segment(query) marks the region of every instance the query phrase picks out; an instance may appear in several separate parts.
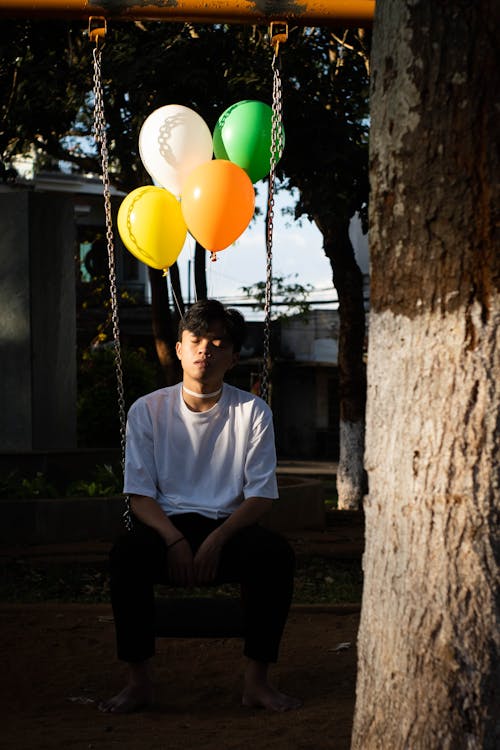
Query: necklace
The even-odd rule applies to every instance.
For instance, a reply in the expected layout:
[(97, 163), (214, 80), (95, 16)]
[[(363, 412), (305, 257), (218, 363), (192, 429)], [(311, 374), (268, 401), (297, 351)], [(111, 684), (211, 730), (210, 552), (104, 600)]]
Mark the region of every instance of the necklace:
[(212, 398), (217, 396), (222, 392), (222, 387), (215, 391), (207, 394), (197, 393), (189, 389), (183, 384), (183, 390), (188, 394), (196, 398), (205, 399)]

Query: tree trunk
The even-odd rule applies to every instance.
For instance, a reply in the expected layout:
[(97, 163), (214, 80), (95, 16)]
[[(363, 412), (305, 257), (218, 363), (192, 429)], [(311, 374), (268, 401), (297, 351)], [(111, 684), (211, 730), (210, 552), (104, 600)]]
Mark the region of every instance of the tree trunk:
[[(177, 328), (180, 318), (184, 316), (185, 310), (185, 306), (182, 293), (178, 263), (174, 263), (169, 270), (171, 285), (174, 297), (174, 306), (175, 312), (173, 316), (171, 316), (173, 325), (176, 330)], [(177, 330), (171, 333), (174, 344), (177, 340)]]
[(372, 63), (371, 199), (370, 204), (371, 304), (369, 344), (366, 465), (369, 477), (369, 495), (366, 502), (365, 580), (359, 640), (357, 695), (352, 750), (468, 750), (500, 748), (500, 711), (498, 585), (500, 480), (499, 473), (500, 271), (494, 237), (498, 189), (498, 73), (497, 52), (498, 4), (485, 0), (438, 3), (428, 0), (377, 0)]
[(348, 222), (343, 226), (324, 225), (323, 221), (321, 228), (324, 239), (324, 250), (331, 263), (333, 282), (338, 294), (340, 323), (338, 355), (340, 423), (340, 452), (337, 476), (338, 508), (343, 509), (359, 509), (366, 488), (363, 458), (364, 447), (366, 382), (363, 354), (365, 334), (365, 317), (363, 295), (363, 277), (355, 259), (354, 251), (348, 235)]
[(202, 300), (207, 299), (206, 263), (207, 259), (207, 251), (196, 241), (195, 252), (194, 266), (195, 286), (196, 300)]
[(171, 385), (179, 381), (180, 375), (179, 363), (175, 353), (176, 329), (177, 316), (173, 316), (170, 309), (167, 283), (162, 271), (157, 269), (149, 268), (149, 272), (152, 294), (152, 326), (157, 356), (164, 373), (166, 385)]

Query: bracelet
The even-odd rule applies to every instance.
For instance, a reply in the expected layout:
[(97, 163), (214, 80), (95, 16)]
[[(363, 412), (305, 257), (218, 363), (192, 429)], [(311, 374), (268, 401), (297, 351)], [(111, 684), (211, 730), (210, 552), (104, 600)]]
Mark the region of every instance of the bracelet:
[(174, 546), (181, 541), (185, 539), (185, 538), (186, 537), (182, 536), (180, 537), (172, 543), (167, 545), (167, 549), (169, 549)]

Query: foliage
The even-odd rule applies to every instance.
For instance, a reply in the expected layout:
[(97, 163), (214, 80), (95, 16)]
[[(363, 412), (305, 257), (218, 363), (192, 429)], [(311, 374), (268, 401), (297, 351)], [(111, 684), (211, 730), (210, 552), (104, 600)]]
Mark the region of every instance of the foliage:
[(64, 497), (105, 497), (120, 494), (122, 490), (121, 468), (105, 464), (96, 467), (89, 479), (79, 479), (69, 483), (65, 488), (56, 486), (43, 472), (38, 472), (33, 476), (22, 476), (19, 471), (11, 471), (6, 477), (0, 480), (0, 499), (48, 499)]
[(361, 30), (342, 33), (343, 44), (333, 31), (325, 29), (304, 30), (305, 38), (295, 45), (284, 62), (289, 72), (284, 89), (285, 113), (293, 112), (293, 117), (287, 119), (287, 145), (286, 160), (283, 166), (289, 187), (298, 187), (300, 197), (295, 209), (296, 217), (305, 214), (316, 223), (323, 234), (326, 223), (340, 228), (344, 226), (358, 209), (364, 217), (368, 198), (368, 102), (369, 80), (367, 67), (368, 41)]
[(14, 499), (19, 498), (54, 498), (59, 496), (59, 492), (53, 483), (49, 481), (42, 472), (38, 472), (32, 477), (23, 477), (19, 471), (12, 471), (4, 478), (0, 478), (0, 498)]
[(94, 474), (90, 481), (82, 479), (72, 482), (68, 486), (65, 494), (69, 497), (105, 497), (120, 494), (122, 491), (122, 481), (121, 472), (117, 472), (112, 466), (108, 464), (96, 467)]
[[(272, 298), (273, 302), (274, 318), (282, 320), (294, 315), (302, 315), (307, 321), (307, 316), (310, 310), (311, 304), (308, 297), (313, 288), (311, 284), (302, 285), (296, 282), (292, 283), (286, 281), (291, 278), (296, 279), (299, 274), (291, 274), (287, 276), (274, 276), (272, 279)], [(240, 287), (249, 300), (255, 300), (254, 310), (265, 310), (266, 288), (266, 283), (262, 281), (249, 286)], [(285, 312), (276, 312), (276, 306), (281, 307)]]
[[(117, 380), (114, 343), (109, 337), (113, 325), (111, 303), (109, 295), (109, 279), (101, 275), (92, 275), (90, 280), (77, 284), (77, 319), (83, 320), (86, 313), (90, 311), (97, 315), (90, 345), (81, 351), (78, 364), (78, 393), (77, 404), (78, 438), (80, 447), (117, 447), (120, 443)], [(126, 408), (140, 396), (155, 389), (157, 385), (157, 369), (147, 358), (145, 350), (120, 346), (126, 404)], [(75, 493), (91, 496), (101, 494), (101, 483), (108, 485), (109, 479), (104, 468), (99, 478), (89, 483), (82, 482), (81, 490)], [(126, 290), (117, 290), (119, 308), (137, 306), (137, 299)], [(103, 242), (102, 237), (95, 242)]]
[[(109, 30), (103, 60), (103, 82), (110, 137), (111, 166), (114, 184), (127, 191), (151, 181), (144, 171), (138, 153), (138, 132), (149, 112), (172, 101), (198, 110), (212, 130), (221, 112), (238, 100), (259, 98), (270, 103), (272, 87), (271, 48), (267, 36), (258, 27), (151, 23), (117, 23)], [(284, 157), (278, 168), (290, 184), (301, 191), (296, 215), (305, 213), (314, 218), (319, 210), (350, 216), (367, 201), (368, 59), (369, 41), (363, 31), (335, 32), (330, 29), (294, 27), (281, 53), (286, 143)], [(3, 161), (8, 165), (16, 154), (27, 153), (33, 147), (47, 159), (67, 161), (77, 170), (99, 172), (95, 148), (89, 139), (92, 122), (91, 45), (84, 36), (82, 24), (35, 21), (6, 21), (1, 32), (0, 97), (3, 129), (0, 146)]]
[[(97, 276), (88, 281), (79, 283), (78, 293), (78, 302), (83, 312), (92, 308), (98, 308), (103, 309), (109, 312), (111, 307), (109, 295), (109, 278), (105, 276)], [(136, 295), (125, 289), (121, 290), (117, 290), (117, 299), (120, 308), (137, 306), (138, 302)], [(98, 329), (98, 333), (102, 333), (106, 328), (107, 322), (100, 325)]]
[[(113, 347), (105, 345), (83, 351), (79, 366), (77, 411), (78, 425), (78, 435), (80, 447), (105, 448), (113, 447), (118, 448), (120, 444), (120, 433), (117, 394), (117, 384), (114, 351)], [(123, 346), (121, 350), (126, 409), (140, 396), (155, 389), (157, 385), (157, 371), (154, 365), (147, 360), (144, 350), (133, 350)]]
[(74, 33), (74, 27), (62, 21), (52, 21), (43, 25), (30, 21), (2, 21), (2, 31), (0, 37), (0, 158), (6, 165), (10, 165), (14, 155), (31, 153), (38, 156), (40, 165), (46, 168), (51, 164), (46, 160), (63, 158), (65, 150), (60, 138), (70, 132), (82, 105), (82, 92), (88, 89), (90, 81), (89, 71), (78, 64), (83, 40), (80, 35)]

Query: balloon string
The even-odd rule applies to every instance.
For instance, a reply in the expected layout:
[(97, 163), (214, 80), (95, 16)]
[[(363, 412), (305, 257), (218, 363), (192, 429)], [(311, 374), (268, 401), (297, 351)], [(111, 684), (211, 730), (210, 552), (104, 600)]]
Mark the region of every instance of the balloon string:
[(183, 315), (181, 307), (178, 300), (172, 283), (170, 283), (170, 286), (172, 293), (180, 318), (183, 319)]

